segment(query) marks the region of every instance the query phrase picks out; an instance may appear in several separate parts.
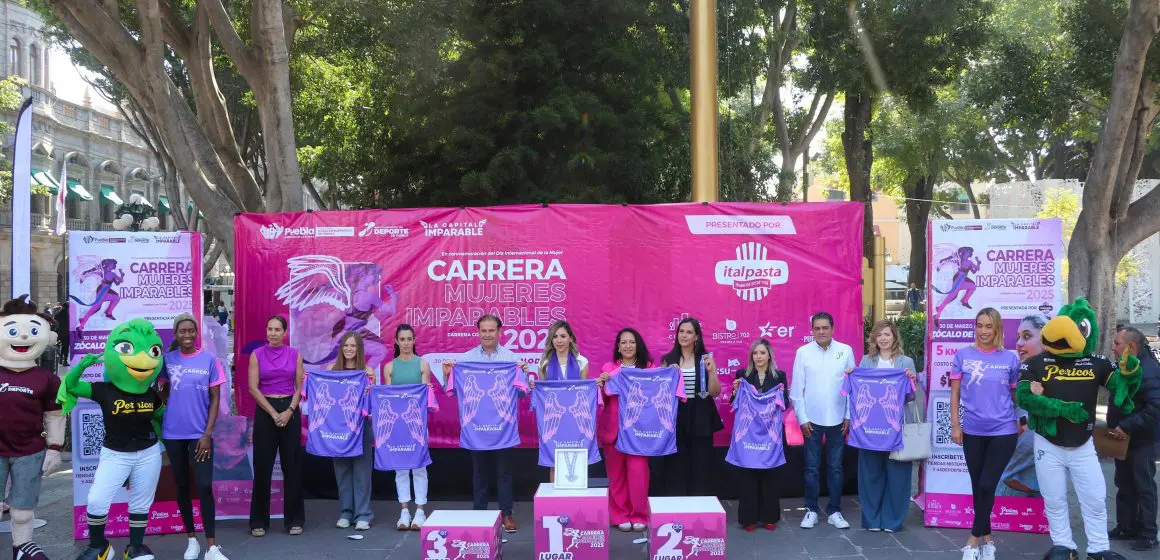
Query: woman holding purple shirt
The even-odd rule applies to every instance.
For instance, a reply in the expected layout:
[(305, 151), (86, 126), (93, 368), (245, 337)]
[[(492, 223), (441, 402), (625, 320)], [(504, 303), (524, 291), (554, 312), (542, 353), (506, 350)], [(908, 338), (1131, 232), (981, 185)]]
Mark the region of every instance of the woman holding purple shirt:
[(1014, 452), (1018, 438), (1019, 428), (1013, 392), (1019, 377), (1019, 360), (1016, 354), (1003, 348), (1003, 328), (1001, 315), (994, 308), (985, 308), (976, 315), (975, 343), (957, 352), (950, 372), (952, 440), (964, 447), (964, 456), (971, 479), (975, 515), (971, 535), (963, 551), (963, 560), (994, 560), (995, 548), (991, 540), (990, 517), (999, 480)]

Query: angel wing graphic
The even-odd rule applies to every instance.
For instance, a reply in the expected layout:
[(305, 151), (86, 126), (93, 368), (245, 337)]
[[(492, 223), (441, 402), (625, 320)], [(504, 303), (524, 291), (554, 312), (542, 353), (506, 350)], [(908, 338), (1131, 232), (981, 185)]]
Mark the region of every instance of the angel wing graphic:
[(556, 392), (549, 392), (546, 398), (542, 420), (544, 429), (541, 435), (541, 440), (548, 441), (552, 439), (557, 432), (565, 409), (559, 401), (558, 396)]
[(770, 437), (776, 442), (782, 441), (781, 435), (782, 427), (781, 422), (775, 420), (775, 414), (779, 408), (784, 408), (784, 404), (779, 396), (768, 400), (758, 412), (758, 416), (765, 424), (768, 428)]
[(484, 392), (478, 384), (477, 377), (473, 375), (465, 375), (460, 390), (460, 398), (463, 399), (463, 406), (461, 423), (466, 426), (474, 419), (483, 396)]
[(409, 403), (407, 408), (402, 415), (411, 436), (417, 442), (423, 442), (424, 418), (417, 399), (412, 399)]
[(659, 391), (651, 400), (657, 411), (658, 419), (664, 428), (669, 431), (673, 431), (674, 428), (672, 411), (674, 403), (673, 392), (668, 382), (661, 382)]
[(854, 417), (852, 418), (851, 429), (856, 429), (860, 427), (867, 421), (875, 403), (877, 402), (867, 385), (861, 385), (856, 396), (855, 405)]
[(382, 399), (379, 404), (378, 410), (376, 415), (375, 430), (375, 447), (378, 448), (387, 443), (393, 431), (393, 427), (400, 415), (394, 411), (388, 399)]
[(595, 419), (591, 409), (591, 403), (584, 396), (581, 392), (577, 392), (574, 403), (568, 410), (573, 415), (577, 428), (585, 438), (590, 439), (594, 437), (594, 427)]
[(740, 442), (748, 433), (750, 427), (754, 419), (754, 415), (753, 410), (748, 406), (740, 407), (734, 420), (733, 439), (734, 442)]
[(888, 390), (877, 402), (884, 408), (887, 423), (896, 431), (901, 429), (901, 418), (902, 420), (901, 406), (898, 397), (898, 392), (892, 389)]
[(314, 394), (310, 395), (310, 404), (311, 412), (309, 415), (308, 430), (314, 432), (323, 425), (331, 407), (338, 402), (330, 394), (329, 389), (329, 385), (324, 383), (318, 383)]
[(345, 312), (351, 308), (351, 288), (346, 278), (345, 265), (339, 258), (326, 255), (306, 255), (288, 259), (287, 264), (290, 270), (290, 277), (276, 292), (276, 296), (282, 304), (289, 306), (291, 310), (299, 311), (318, 304), (329, 304)]
[(624, 411), (624, 428), (631, 428), (639, 419), (645, 404), (648, 400), (638, 382), (633, 382), (629, 392), (627, 402)]
[(338, 403), (343, 411), (345, 424), (353, 432), (357, 429), (360, 418), (358, 408), (360, 396), (355, 386), (348, 386), (342, 399)]
[(516, 420), (510, 410), (512, 397), (512, 390), (511, 386), (504, 383), (504, 377), (496, 375), (494, 379), (493, 385), (487, 394), (492, 399), (498, 415), (506, 422), (512, 422)]

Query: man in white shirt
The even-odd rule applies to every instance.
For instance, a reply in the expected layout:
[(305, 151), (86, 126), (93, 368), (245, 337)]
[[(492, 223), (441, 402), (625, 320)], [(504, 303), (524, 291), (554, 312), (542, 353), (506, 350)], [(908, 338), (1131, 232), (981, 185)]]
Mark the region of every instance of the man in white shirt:
[[(512, 475), (510, 465), (510, 449), (502, 449), (487, 451), (471, 451), (473, 471), (473, 507), (477, 510), (486, 510), (493, 479), (496, 484), (496, 502), (501, 510), (503, 530), (508, 533), (518, 532), (518, 526), (512, 515), (513, 507)], [(467, 362), (516, 362), (526, 374), (529, 366), (522, 360), (518, 360), (511, 350), (499, 344), (499, 333), (502, 323), (498, 317), (488, 314), (477, 319), (477, 327), (480, 339), (480, 344), (461, 355), (460, 360)], [(442, 364), (444, 380), (450, 375), (455, 361), (446, 359)]]
[(833, 340), (833, 318), (829, 313), (819, 312), (810, 319), (814, 340), (796, 350), (791, 383), (790, 397), (805, 440), (805, 504), (807, 512), (801, 524), (801, 528), (813, 528), (818, 522), (820, 486), (819, 470), (824, 447), (827, 466), (827, 484), (829, 492), (828, 523), (842, 530), (850, 526), (841, 513), (841, 495), (843, 483), (842, 459), (845, 439), (849, 424), (849, 412), (846, 398), (841, 392), (845, 372), (855, 367), (854, 353), (848, 345)]

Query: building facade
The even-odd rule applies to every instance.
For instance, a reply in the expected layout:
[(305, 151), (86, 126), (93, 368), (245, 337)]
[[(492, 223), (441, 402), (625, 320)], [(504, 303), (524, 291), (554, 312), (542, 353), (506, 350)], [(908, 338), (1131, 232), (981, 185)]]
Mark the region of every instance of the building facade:
[[(83, 103), (74, 103), (58, 97), (53, 77), (78, 71), (70, 65), (49, 65), (53, 47), (43, 32), (44, 22), (38, 13), (13, 2), (4, 1), (0, 6), (0, 32), (7, 48), (7, 56), (0, 60), (0, 73), (5, 77), (16, 75), (27, 81), (24, 93), (33, 97), (32, 179), (34, 190), (31, 206), (33, 227), (31, 286), (33, 299), (42, 303), (66, 300), (66, 239), (51, 234), (49, 227), (54, 217), (52, 198), (45, 192), (54, 193), (58, 187), (66, 189), (67, 224), (70, 231), (111, 230), (116, 208), (137, 193), (156, 208), (162, 231), (175, 229), (170, 211), (180, 202), (167, 200), (156, 161), (148, 148), (121, 116), (94, 109), (87, 91)], [(11, 270), (12, 215), (8, 204), (0, 208), (0, 270)], [(11, 275), (0, 273), (0, 293), (6, 298), (10, 290)], [(0, 118), (13, 125), (17, 116), (11, 112), (0, 112)], [(13, 138), (10, 134), (3, 142), (6, 153), (11, 154)], [(65, 185), (59, 185), (63, 170)]]

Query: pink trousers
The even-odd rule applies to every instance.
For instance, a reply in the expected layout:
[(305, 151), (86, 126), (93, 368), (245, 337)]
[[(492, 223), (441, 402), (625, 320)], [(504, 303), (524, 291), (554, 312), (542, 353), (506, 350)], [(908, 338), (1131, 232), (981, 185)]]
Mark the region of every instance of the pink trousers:
[(613, 525), (625, 523), (647, 523), (649, 515), (648, 495), (650, 471), (647, 457), (624, 454), (611, 446), (601, 448), (609, 480), (609, 504), (610, 520)]

